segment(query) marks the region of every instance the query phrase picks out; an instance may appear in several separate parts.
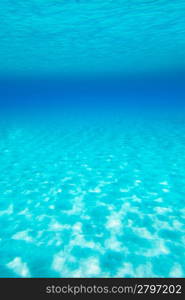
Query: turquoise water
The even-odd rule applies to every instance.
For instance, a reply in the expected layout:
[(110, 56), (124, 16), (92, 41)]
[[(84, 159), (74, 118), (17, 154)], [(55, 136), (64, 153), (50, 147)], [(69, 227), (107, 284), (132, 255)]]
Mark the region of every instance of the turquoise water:
[(0, 226), (0, 277), (185, 277), (185, 99), (185, 20), (184, 16), (185, 1), (145, 0), (120, 0), (110, 1), (65, 0), (41, 1), (1, 0), (0, 9)]
[(184, 154), (185, 150), (185, 119), (184, 109), (148, 108), (135, 108), (126, 106), (119, 110), (99, 110), (83, 113), (64, 110), (60, 112), (52, 111), (29, 116), (6, 119), (1, 124), (0, 162), (1, 170), (0, 180), (1, 202), (0, 216), (1, 222), (0, 238), (1, 266), (1, 276), (44, 277), (180, 277), (185, 275), (185, 241), (184, 232), (185, 210), (184, 206), (185, 176)]

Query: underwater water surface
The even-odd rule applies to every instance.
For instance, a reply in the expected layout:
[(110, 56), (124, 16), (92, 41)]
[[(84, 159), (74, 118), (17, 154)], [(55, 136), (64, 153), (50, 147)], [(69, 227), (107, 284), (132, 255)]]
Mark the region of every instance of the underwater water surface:
[(0, 7), (0, 277), (185, 277), (185, 79), (185, 20), (184, 16), (185, 0), (170, 1), (164, 0), (51, 0), (1, 0)]
[(185, 0), (66, 0), (1, 0), (0, 7), (0, 59), (1, 73), (37, 73), (73, 73), (85, 72), (90, 73), (100, 71), (104, 73), (108, 71), (113, 72), (124, 71), (130, 73), (164, 69), (168, 70), (174, 67), (185, 68), (185, 20), (184, 16), (185, 6)]

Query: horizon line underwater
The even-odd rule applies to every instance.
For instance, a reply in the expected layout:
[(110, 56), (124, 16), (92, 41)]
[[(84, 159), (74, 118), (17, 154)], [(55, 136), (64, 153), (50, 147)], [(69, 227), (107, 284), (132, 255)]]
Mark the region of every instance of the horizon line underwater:
[(0, 278), (71, 278), (172, 278), (185, 276), (185, 50), (185, 1), (149, 0), (67, 0), (38, 0), (2, 0), (0, 4), (0, 207)]

